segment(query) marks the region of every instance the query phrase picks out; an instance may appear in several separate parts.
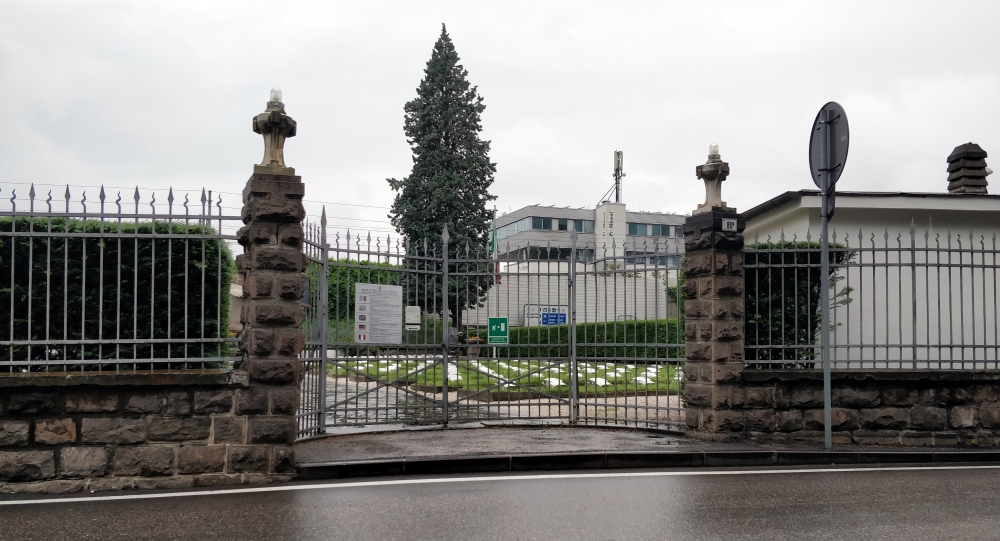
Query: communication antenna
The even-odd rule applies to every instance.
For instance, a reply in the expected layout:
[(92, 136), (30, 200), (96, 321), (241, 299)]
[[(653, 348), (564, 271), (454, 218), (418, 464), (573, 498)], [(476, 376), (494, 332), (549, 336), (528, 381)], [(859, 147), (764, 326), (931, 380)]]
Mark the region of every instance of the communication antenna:
[(608, 201), (608, 197), (613, 190), (614, 193), (614, 203), (621, 203), (622, 187), (622, 178), (626, 176), (623, 170), (623, 151), (616, 150), (614, 153), (614, 168), (613, 172), (614, 184), (604, 196), (601, 201), (602, 203)]

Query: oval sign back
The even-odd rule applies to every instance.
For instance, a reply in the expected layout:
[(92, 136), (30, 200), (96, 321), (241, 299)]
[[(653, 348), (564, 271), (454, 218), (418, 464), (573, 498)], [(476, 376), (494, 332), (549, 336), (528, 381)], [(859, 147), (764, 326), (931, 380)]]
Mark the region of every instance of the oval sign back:
[[(828, 189), (832, 189), (844, 170), (848, 153), (849, 143), (849, 128), (847, 116), (842, 106), (835, 102), (829, 102), (822, 107), (816, 117), (812, 129), (809, 146), (809, 159), (811, 178), (819, 189), (823, 190), (821, 173), (824, 168), (828, 169), (830, 173), (830, 185)], [(823, 145), (827, 145), (828, 162), (824, 165), (822, 157)], [(825, 132), (824, 127), (829, 130), (829, 137)]]

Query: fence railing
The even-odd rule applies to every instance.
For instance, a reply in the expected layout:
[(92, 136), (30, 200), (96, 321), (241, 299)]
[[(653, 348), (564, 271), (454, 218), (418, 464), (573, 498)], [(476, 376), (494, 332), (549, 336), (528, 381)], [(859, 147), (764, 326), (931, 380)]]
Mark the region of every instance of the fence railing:
[(56, 199), (50, 190), (44, 199), (38, 198), (33, 185), (24, 199), (10, 189), (9, 208), (0, 208), (0, 326), (0, 372), (107, 371), (219, 367), (237, 360), (236, 338), (229, 328), (230, 288), (235, 267), (229, 244), (235, 241), (235, 224), (241, 217), (222, 215), (222, 200), (208, 191), (176, 197), (171, 188), (165, 197), (153, 193), (144, 201), (138, 188), (131, 194), (118, 192), (110, 198), (102, 186), (96, 197), (68, 186)]
[[(830, 344), (833, 369), (996, 369), (1000, 360), (997, 277), (998, 251), (995, 234), (978, 232), (919, 231), (913, 224), (907, 232), (865, 231), (844, 235), (831, 234)], [(777, 240), (756, 238), (745, 245), (746, 339), (746, 364), (756, 367), (814, 368), (819, 366), (820, 320), (820, 240), (811, 236), (786, 238), (782, 235)]]
[[(306, 376), (302, 384), (301, 437), (312, 435), (316, 426), (328, 428), (373, 424), (440, 423), (506, 419), (679, 428), (684, 424), (681, 402), (684, 352), (678, 247), (654, 240), (596, 247), (568, 238), (565, 245), (513, 246), (503, 243), (495, 249), (449, 242), (447, 235), (413, 244), (393, 237), (326, 231), (321, 224), (306, 227), (306, 255), (310, 262), (311, 292), (325, 291), (321, 299), (310, 294), (306, 320)], [(389, 343), (362, 336), (372, 331), (358, 284), (369, 284), (397, 291), (408, 314)], [(491, 325), (503, 324), (503, 341), (490, 338)]]

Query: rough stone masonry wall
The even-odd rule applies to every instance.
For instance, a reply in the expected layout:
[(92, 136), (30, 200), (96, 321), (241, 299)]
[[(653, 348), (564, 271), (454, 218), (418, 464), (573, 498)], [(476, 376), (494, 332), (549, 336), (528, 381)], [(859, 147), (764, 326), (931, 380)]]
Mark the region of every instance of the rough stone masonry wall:
[(125, 375), (66, 375), (16, 374), (0, 378), (0, 492), (26, 492), (59, 493), (128, 489), (165, 488), (268, 482), (290, 479), (294, 471), (294, 457), (290, 443), (293, 437), (290, 427), (260, 420), (292, 415), (297, 404), (294, 395), (251, 385), (245, 371), (193, 371), (186, 373), (133, 373)]

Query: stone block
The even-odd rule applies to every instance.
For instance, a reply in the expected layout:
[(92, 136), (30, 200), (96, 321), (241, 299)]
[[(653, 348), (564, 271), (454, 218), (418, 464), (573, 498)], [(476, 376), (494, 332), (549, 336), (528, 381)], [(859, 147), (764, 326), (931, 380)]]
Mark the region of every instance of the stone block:
[(279, 359), (252, 359), (250, 370), (251, 381), (272, 384), (283, 384), (297, 382), (297, 372), (300, 361), (296, 358), (283, 358)]
[(744, 259), (742, 253), (734, 253), (730, 255), (729, 262), (729, 272), (734, 274), (738, 274), (743, 273), (744, 269)]
[(950, 409), (949, 422), (950, 426), (954, 428), (975, 428), (977, 425), (977, 410), (976, 406), (956, 406)]
[(295, 435), (295, 428), (294, 417), (290, 416), (258, 416), (249, 418), (249, 441), (252, 443), (293, 443)]
[(713, 365), (713, 380), (717, 383), (735, 383), (741, 381), (743, 373), (744, 367), (743, 363), (719, 363)]
[(719, 432), (734, 432), (744, 430), (745, 423), (744, 418), (744, 412), (740, 411), (731, 411), (722, 410), (713, 412), (714, 431)]
[(301, 353), (304, 348), (305, 342), (304, 334), (297, 328), (290, 328), (286, 329), (278, 329), (274, 331), (274, 347), (278, 355), (289, 357), (296, 357)]
[(7, 415), (13, 415), (17, 414), (24, 415), (34, 415), (54, 412), (57, 411), (57, 393), (51, 392), (31, 392), (27, 393), (21, 393), (12, 395), (9, 399), (7, 407)]
[(707, 361), (711, 360), (713, 351), (711, 342), (700, 342), (692, 343), (688, 342), (686, 348), (686, 359), (690, 361)]
[[(854, 430), (859, 427), (859, 416), (858, 411), (849, 409), (839, 408), (831, 408), (831, 431), (845, 431)], [(803, 422), (805, 430), (825, 430), (824, 421), (824, 410), (820, 409), (803, 411)]]
[(301, 304), (296, 301), (255, 301), (253, 306), (254, 310), (254, 323), (261, 325), (284, 326), (298, 325), (302, 324), (303, 309)]
[(765, 432), (771, 432), (775, 430), (776, 424), (776, 420), (774, 411), (769, 409), (763, 409), (759, 410), (751, 410), (745, 411), (745, 426), (747, 430)]
[(273, 451), (272, 469), (274, 473), (286, 473), (293, 474), (296, 472), (295, 461), (295, 454), (293, 446), (279, 446), (275, 445)]
[(974, 397), (977, 402), (997, 402), (1000, 398), (1000, 386), (994, 383), (986, 384), (977, 385), (974, 389)]
[(271, 400), (271, 406), (270, 413), (277, 415), (294, 415), (297, 411), (299, 399), (299, 392), (297, 387), (291, 386), (283, 388), (278, 388), (270, 390)]
[(54, 451), (50, 450), (26, 451), (0, 451), (0, 480), (13, 482), (39, 480), (53, 477), (55, 473)]
[(690, 279), (685, 281), (683, 287), (683, 291), (686, 299), (696, 299), (698, 295), (698, 283), (697, 279)]
[(684, 304), (685, 316), (687, 320), (695, 320), (711, 317), (711, 309), (712, 301), (710, 300), (692, 299), (686, 301)]
[(892, 430), (859, 430), (851, 433), (851, 438), (854, 443), (861, 445), (900, 445), (900, 431)]
[(947, 422), (947, 411), (943, 408), (923, 406), (914, 406), (910, 411), (910, 420), (909, 427), (914, 429), (923, 430), (942, 430), (946, 428)]
[(103, 477), (105, 478), (98, 478), (90, 479), (86, 489), (92, 492), (98, 492), (115, 491), (128, 490), (133, 488), (133, 480), (129, 478)]
[(231, 474), (205, 474), (195, 476), (194, 481), (194, 486), (204, 487), (207, 486), (215, 486), (238, 485), (243, 483), (243, 476), (240, 474), (229, 475)]
[(179, 474), (193, 474), (223, 472), (225, 468), (226, 456), (226, 445), (182, 445), (179, 449), (177, 455), (177, 469)]
[(715, 283), (715, 294), (721, 297), (742, 297), (744, 290), (744, 280), (742, 276), (716, 276), (714, 281)]
[(714, 294), (714, 276), (707, 276), (706, 277), (698, 278), (693, 281), (697, 284), (697, 294), (699, 298), (711, 298)]
[(85, 481), (81, 480), (51, 480), (47, 481), (11, 484), (4, 487), (0, 487), (0, 492), (6, 492), (14, 494), (69, 494), (79, 492), (85, 487)]
[(295, 223), (291, 223), (287, 224), (282, 224), (278, 230), (278, 242), (290, 246), (299, 247), (304, 239), (304, 232), (301, 224)]
[(717, 322), (715, 325), (715, 339), (722, 341), (728, 341), (743, 339), (743, 325), (740, 323), (731, 323)]
[(166, 415), (174, 415), (179, 416), (191, 414), (191, 400), (188, 392), (168, 392), (166, 395), (167, 400), (166, 411)]
[(946, 404), (963, 404), (972, 399), (973, 393), (969, 387), (963, 386), (957, 387), (946, 387), (941, 389), (940, 396), (941, 400)]
[(153, 413), (158, 414), (164, 412), (166, 407), (166, 398), (164, 394), (160, 393), (138, 393), (129, 397), (124, 407), (125, 411), (133, 413)]
[(917, 403), (918, 395), (917, 390), (911, 387), (897, 386), (886, 386), (881, 389), (880, 394), (880, 405), (889, 406), (912, 406)]
[(245, 431), (246, 417), (218, 416), (212, 417), (213, 427), (213, 443), (245, 443)]
[(743, 402), (744, 407), (751, 408), (771, 408), (774, 404), (774, 387), (747, 387), (745, 390), (745, 398)]
[(712, 353), (711, 360), (715, 362), (725, 362), (730, 357), (730, 343), (715, 341), (710, 343), (712, 347)]
[(776, 430), (784, 432), (788, 432), (801, 430), (803, 427), (803, 413), (799, 410), (790, 410), (788, 411), (779, 411), (775, 412), (775, 420)]
[(697, 385), (687, 384), (684, 389), (684, 398), (688, 407), (711, 407), (713, 400), (713, 386), (709, 385)]
[(162, 418), (155, 418), (150, 421), (148, 428), (148, 436), (151, 441), (192, 441), (207, 440), (210, 434), (212, 419), (207, 417), (175, 418), (166, 417)]
[(65, 418), (61, 419), (52, 419), (36, 420), (34, 440), (36, 443), (48, 445), (58, 445), (75, 442), (77, 439), (77, 428), (75, 422), (70, 418)]
[(133, 479), (134, 489), (141, 490), (164, 489), (171, 489), (192, 488), (195, 484), (195, 476), (181, 476), (177, 477), (167, 477), (139, 479)]
[(266, 414), (268, 411), (268, 403), (267, 388), (256, 386), (248, 389), (241, 390), (236, 396), (236, 413), (240, 415), (255, 414)]
[(274, 288), (275, 278), (274, 273), (270, 273), (262, 271), (253, 272), (245, 284), (244, 288), (248, 296), (257, 299), (268, 299), (272, 297), (274, 293)]
[(283, 475), (271, 474), (244, 474), (244, 480), (245, 484), (251, 485), (270, 484), (288, 482), (294, 480), (294, 475), (287, 474)]
[(60, 449), (60, 475), (64, 477), (99, 477), (107, 474), (108, 468), (108, 457), (106, 447), (91, 447), (69, 446)]
[(690, 278), (703, 275), (710, 274), (714, 271), (712, 254), (710, 253), (687, 253), (683, 260), (682, 267), (686, 278)]
[[(808, 442), (821, 443), (825, 441), (825, 431), (803, 430), (787, 433), (788, 440), (794, 442)], [(852, 433), (848, 432), (833, 432), (831, 436), (832, 443), (835, 445), (844, 445), (852, 443)]]
[(144, 422), (140, 419), (104, 417), (100, 418), (84, 418), (81, 422), (81, 442), (86, 443), (132, 444), (142, 442), (145, 438)]
[(935, 445), (934, 433), (926, 431), (902, 431), (900, 434), (900, 444), (906, 446), (931, 446)]
[(274, 330), (266, 328), (250, 328), (249, 332), (243, 333), (247, 340), (245, 349), (250, 355), (266, 357), (274, 353), (275, 349)]
[(700, 410), (694, 408), (689, 406), (685, 408), (685, 424), (690, 428), (694, 429), (698, 428), (699, 424), (700, 414)]
[(933, 433), (935, 445), (940, 446), (957, 446), (959, 442), (958, 434), (954, 432), (935, 432)]
[(308, 283), (308, 277), (301, 274), (291, 274), (277, 277), (278, 295), (279, 297), (286, 300), (298, 301), (303, 297)]
[(229, 473), (244, 473), (248, 472), (263, 473), (269, 473), (268, 447), (264, 445), (257, 445), (247, 446), (231, 445), (229, 451)]
[(693, 341), (699, 338), (699, 323), (695, 322), (687, 321), (685, 324), (685, 339), (688, 341)]
[(796, 408), (814, 408), (823, 406), (823, 388), (811, 385), (807, 386), (803, 385), (791, 389), (789, 400), (789, 407)]
[(118, 411), (118, 397), (117, 393), (98, 392), (74, 392), (66, 395), (65, 400), (65, 411), (70, 412), (95, 413)]
[(115, 450), (114, 463), (114, 474), (120, 476), (137, 476), (146, 477), (171, 475), (174, 471), (175, 450), (172, 446), (152, 445), (128, 446), (119, 447)]
[(233, 391), (225, 389), (194, 392), (193, 409), (194, 413), (198, 414), (211, 413), (226, 413), (232, 411), (233, 401)]
[(0, 420), (0, 447), (17, 446), (22, 446), (27, 445), (30, 431), (30, 422), (17, 420)]
[(860, 423), (861, 427), (867, 430), (901, 429), (906, 427), (908, 422), (908, 410), (904, 408), (888, 407), (883, 408), (869, 409), (860, 409)]
[(255, 221), (246, 226), (244, 234), (249, 242), (253, 244), (268, 244), (277, 242), (277, 224), (264, 222)]
[(787, 409), (791, 407), (791, 398), (792, 390), (790, 386), (786, 384), (779, 384), (775, 386), (774, 395), (774, 406), (778, 409)]
[(701, 341), (711, 341), (715, 333), (715, 323), (710, 321), (708, 322), (700, 323), (696, 323), (698, 330), (697, 338)]
[(831, 390), (831, 401), (834, 406), (845, 408), (872, 408), (880, 405), (880, 394), (878, 389), (870, 388), (838, 387)]
[(267, 245), (263, 246), (254, 247), (253, 252), (253, 260), (252, 264), (254, 269), (268, 270), (286, 272), (302, 272), (305, 268), (305, 256), (300, 249), (288, 246)]
[(979, 405), (978, 410), (980, 422), (984, 428), (1000, 428), (1000, 404), (990, 403), (987, 403)]

